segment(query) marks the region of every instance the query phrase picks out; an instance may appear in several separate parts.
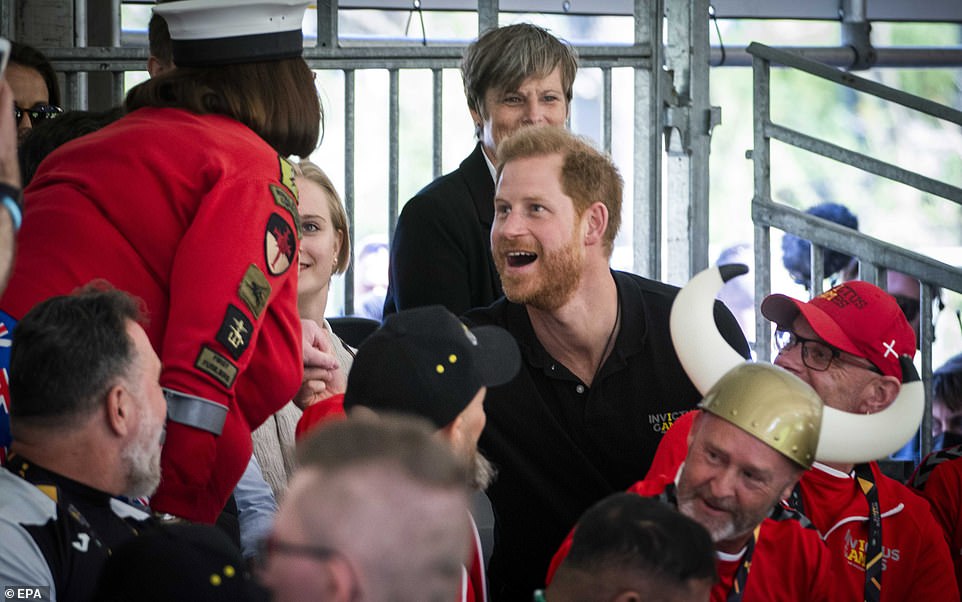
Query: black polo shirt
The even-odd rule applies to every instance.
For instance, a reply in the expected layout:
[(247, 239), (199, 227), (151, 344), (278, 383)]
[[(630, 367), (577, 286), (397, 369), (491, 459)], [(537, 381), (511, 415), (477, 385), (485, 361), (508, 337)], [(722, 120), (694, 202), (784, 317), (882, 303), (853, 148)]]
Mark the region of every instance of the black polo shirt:
[[(493, 601), (530, 600), (532, 590), (543, 586), (548, 563), (565, 536), (589, 506), (611, 493), (622, 491), (644, 477), (663, 433), (677, 417), (694, 408), (701, 397), (677, 360), (669, 333), (669, 313), (678, 288), (631, 274), (613, 271), (621, 308), (621, 326), (613, 349), (590, 388), (549, 355), (536, 337), (525, 307), (502, 299), (487, 308), (469, 311), (464, 320), (472, 325), (495, 324), (514, 334), (522, 353), (522, 370), (509, 384), (489, 389), (485, 403), (487, 422), (479, 447), (498, 469), (498, 477), (487, 492), (495, 514), (495, 548), (488, 568)], [(720, 302), (715, 305), (715, 318), (724, 337), (744, 358), (749, 356), (748, 345), (733, 316)]]

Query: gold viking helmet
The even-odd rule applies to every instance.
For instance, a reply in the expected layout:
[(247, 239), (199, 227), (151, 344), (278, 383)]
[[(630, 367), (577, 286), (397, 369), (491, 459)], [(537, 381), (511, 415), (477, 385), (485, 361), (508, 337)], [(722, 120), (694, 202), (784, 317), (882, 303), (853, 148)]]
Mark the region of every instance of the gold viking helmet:
[(743, 363), (728, 371), (707, 393), (698, 407), (749, 433), (805, 470), (814, 462), (821, 427), (823, 403), (813, 389), (797, 377), (779, 368), (767, 364)]
[[(862, 463), (886, 457), (901, 448), (918, 430), (924, 410), (924, 390), (911, 361), (906, 358), (902, 363), (903, 377), (901, 389), (895, 401), (885, 410), (869, 415), (849, 413), (826, 406), (822, 408), (821, 426), (815, 438), (817, 445), (815, 459), (821, 462)], [(678, 359), (696, 388), (705, 396), (732, 369), (747, 362), (722, 337), (714, 321), (713, 310), (715, 295), (725, 282), (748, 271), (745, 265), (733, 264), (709, 268), (694, 276), (677, 295), (671, 310), (670, 331)]]

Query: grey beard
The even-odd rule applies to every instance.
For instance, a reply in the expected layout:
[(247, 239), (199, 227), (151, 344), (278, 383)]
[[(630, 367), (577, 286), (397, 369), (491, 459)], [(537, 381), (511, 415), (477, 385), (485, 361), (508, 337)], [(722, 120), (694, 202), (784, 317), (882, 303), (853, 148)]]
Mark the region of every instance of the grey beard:
[(497, 474), (497, 470), (491, 462), (479, 452), (475, 452), (469, 476), (469, 484), (472, 489), (476, 491), (485, 491), (489, 485), (493, 482)]

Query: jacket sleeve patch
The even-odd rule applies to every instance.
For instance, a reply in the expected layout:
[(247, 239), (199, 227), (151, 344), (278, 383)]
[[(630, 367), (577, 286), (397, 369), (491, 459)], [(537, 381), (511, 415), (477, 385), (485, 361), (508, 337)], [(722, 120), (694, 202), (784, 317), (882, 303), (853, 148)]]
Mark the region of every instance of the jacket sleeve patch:
[(257, 265), (251, 264), (246, 271), (238, 287), (238, 295), (245, 303), (253, 315), (255, 319), (258, 318), (266, 306), (271, 292), (271, 287), (266, 277)]
[(294, 261), (297, 249), (297, 240), (288, 222), (276, 213), (272, 213), (268, 220), (265, 235), (265, 260), (268, 272), (274, 276), (278, 276), (286, 272)]
[(205, 345), (202, 348), (195, 362), (195, 368), (207, 374), (229, 389), (233, 384), (238, 374), (238, 369), (232, 362), (222, 355)]
[(297, 203), (284, 188), (272, 183), (269, 187), (276, 204), (284, 209), (291, 215), (295, 228), (298, 239), (300, 239), (302, 228)]
[(288, 160), (283, 157), (278, 156), (280, 169), (279, 174), (279, 179), (284, 186), (291, 192), (295, 199), (298, 198), (298, 193), (294, 178), (295, 175), (293, 165)]
[(253, 324), (242, 311), (233, 305), (229, 303), (224, 320), (216, 336), (216, 340), (224, 346), (235, 360), (239, 359), (250, 343), (253, 331)]

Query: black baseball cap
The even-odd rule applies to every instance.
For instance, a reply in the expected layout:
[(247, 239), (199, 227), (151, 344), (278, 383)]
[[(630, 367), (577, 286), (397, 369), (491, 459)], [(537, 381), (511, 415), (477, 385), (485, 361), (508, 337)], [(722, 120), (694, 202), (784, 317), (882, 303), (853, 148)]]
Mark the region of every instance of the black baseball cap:
[(185, 602), (269, 602), (269, 593), (257, 583), (247, 568), (241, 553), (222, 530), (211, 525), (191, 524), (162, 524), (132, 538), (115, 548), (106, 562), (98, 584), (98, 591), (92, 599), (102, 602), (126, 602), (132, 600), (147, 602), (158, 602), (174, 600)]
[(482, 326), (469, 329), (452, 313), (439, 304), (402, 311), (392, 315), (360, 346), (349, 373), (344, 402), (345, 411), (356, 406), (365, 406), (377, 412), (386, 411), (417, 415), (429, 419), (438, 429), (447, 426), (463, 411), (481, 388), (502, 385), (513, 379), (520, 367), (520, 353), (513, 337), (505, 330), (496, 326)]

